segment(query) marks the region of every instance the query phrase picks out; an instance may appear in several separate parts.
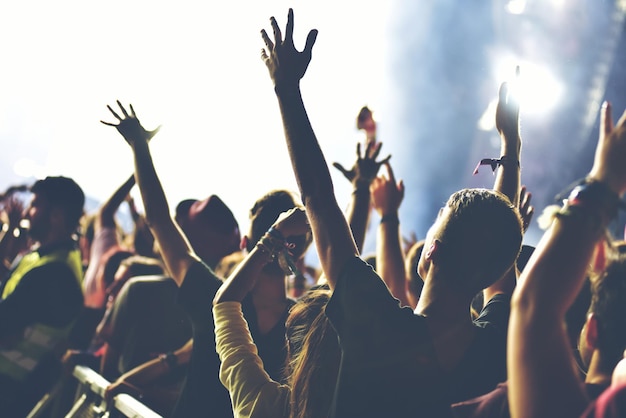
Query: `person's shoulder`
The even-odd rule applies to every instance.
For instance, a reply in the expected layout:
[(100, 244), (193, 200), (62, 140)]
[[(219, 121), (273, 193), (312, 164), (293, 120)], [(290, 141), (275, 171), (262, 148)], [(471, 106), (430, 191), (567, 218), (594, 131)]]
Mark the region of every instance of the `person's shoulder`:
[(212, 298), (223, 282), (219, 278), (208, 265), (201, 261), (195, 261), (190, 264), (183, 281), (179, 289), (178, 294), (179, 302), (185, 305), (194, 306), (206, 303), (206, 297)]
[(210, 267), (204, 262), (200, 260), (194, 260), (189, 266), (185, 275), (185, 282), (188, 277), (194, 276), (205, 277), (210, 277), (221, 282), (221, 279), (215, 274), (214, 270)]
[(369, 264), (359, 257), (355, 256), (347, 261), (343, 267), (336, 283), (333, 293), (349, 292), (352, 293), (356, 290), (361, 289), (366, 292), (370, 292), (377, 287), (382, 288), (386, 288), (386, 286), (373, 268)]
[(177, 288), (176, 282), (172, 278), (168, 276), (162, 275), (147, 275), (143, 276), (136, 276), (129, 279), (127, 286), (137, 288), (155, 288), (157, 287), (168, 288), (170, 287)]
[(130, 278), (124, 286), (126, 293), (131, 293), (135, 297), (148, 297), (152, 295), (169, 294), (176, 294), (178, 287), (172, 278), (164, 275), (148, 275), (144, 276), (137, 276)]
[(77, 283), (77, 278), (74, 272), (66, 262), (57, 260), (53, 260), (34, 267), (25, 273), (23, 280), (29, 280), (33, 279), (51, 282), (64, 282), (71, 280), (72, 284)]

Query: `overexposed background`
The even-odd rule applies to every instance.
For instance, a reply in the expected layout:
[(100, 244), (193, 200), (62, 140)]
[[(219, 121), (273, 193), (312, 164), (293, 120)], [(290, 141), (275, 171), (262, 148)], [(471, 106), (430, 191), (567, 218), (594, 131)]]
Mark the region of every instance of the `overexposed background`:
[[(105, 106), (119, 100), (125, 104), (132, 103), (145, 128), (163, 127), (151, 145), (156, 166), (172, 209), (181, 199), (219, 195), (233, 210), (243, 232), (248, 227), (247, 211), (257, 197), (272, 188), (296, 188), (285, 146), (279, 112), (267, 71), (260, 58), (262, 27), (270, 31), (269, 18), (273, 14), (284, 29), (288, 7), (295, 8), (295, 46), (302, 48), (309, 29), (319, 29), (312, 62), (302, 83), (305, 104), (328, 163), (338, 161), (348, 168), (355, 159), (355, 145), (364, 135), (356, 130), (355, 118), (362, 105), (370, 105), (378, 121), (384, 156), (391, 152), (397, 178), (404, 178), (407, 189), (401, 212), (402, 232), (422, 237), (447, 195), (461, 187), (491, 187), (493, 178), (487, 169), (472, 178), (471, 169), (480, 158), (498, 156), (499, 141), (493, 126), (493, 111), (499, 83), (512, 76), (515, 65), (522, 65), (522, 91), (528, 96), (522, 105), (523, 181), (534, 194), (538, 211), (552, 202), (553, 194), (585, 171), (593, 151), (595, 115), (616, 68), (623, 68), (621, 58), (624, 1), (544, 0), (391, 0), (387, 1), (273, 0), (208, 1), (116, 0), (98, 3), (75, 0), (34, 0), (4, 3), (0, 15), (0, 190), (48, 175), (67, 175), (82, 185), (93, 206), (108, 197), (132, 172), (131, 151), (113, 128), (99, 124), (99, 119), (114, 121)], [(331, 166), (338, 201), (345, 207), (351, 194), (348, 182)], [(540, 233), (534, 225), (527, 236), (533, 244)], [(374, 250), (372, 228), (365, 250)], [(615, 103), (620, 89), (605, 94)]]

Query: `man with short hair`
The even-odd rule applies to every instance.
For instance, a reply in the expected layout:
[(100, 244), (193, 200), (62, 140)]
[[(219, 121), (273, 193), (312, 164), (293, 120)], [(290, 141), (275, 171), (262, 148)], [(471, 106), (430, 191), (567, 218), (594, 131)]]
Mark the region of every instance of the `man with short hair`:
[[(505, 352), (507, 315), (509, 303), (502, 286), (492, 287), (503, 278), (509, 278), (522, 241), (522, 223), (515, 205), (519, 194), (519, 154), (521, 146), (518, 129), (518, 107), (511, 105), (506, 84), (501, 88), (496, 123), (502, 137), (502, 159), (488, 160), (497, 172), (495, 190), (465, 189), (452, 195), (427, 235), (419, 267), (424, 286), (416, 311), (400, 307), (378, 275), (361, 259), (345, 217), (337, 203), (327, 165), (310, 123), (301, 97), (300, 82), (308, 66), (317, 31), (310, 31), (303, 52), (296, 51), (293, 40), (293, 11), (290, 9), (284, 36), (275, 19), (271, 18), (274, 40), (263, 30), (262, 35), (265, 45), (262, 56), (273, 82), (282, 117), (287, 147), (323, 269), (333, 294), (325, 310), (339, 337), (342, 356), (331, 417), (429, 416), (433, 417), (449, 416), (451, 401), (489, 390), (506, 376)], [(473, 297), (486, 286), (490, 289), (482, 315), (475, 321), (471, 321), (469, 309)]]
[(54, 377), (51, 366), (54, 352), (65, 340), (83, 305), (83, 295), (81, 285), (83, 275), (80, 251), (74, 238), (83, 210), (85, 198), (82, 189), (70, 178), (58, 176), (37, 181), (32, 187), (33, 198), (24, 215), (30, 224), (28, 232), (36, 244), (35, 248), (22, 258), (3, 283), (0, 302), (0, 400), (3, 410), (21, 411), (39, 397)]

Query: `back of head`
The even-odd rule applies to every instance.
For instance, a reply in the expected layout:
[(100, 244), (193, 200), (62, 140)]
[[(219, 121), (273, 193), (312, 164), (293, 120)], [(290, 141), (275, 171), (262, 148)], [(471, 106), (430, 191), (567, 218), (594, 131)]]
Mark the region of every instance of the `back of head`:
[(597, 347), (601, 354), (602, 366), (604, 370), (611, 371), (621, 359), (626, 348), (626, 255), (619, 254), (610, 260), (604, 272), (591, 280), (591, 304), (588, 312), (595, 314), (598, 324), (598, 334)]
[(324, 311), (331, 294), (330, 289), (318, 288), (308, 292), (292, 307), (286, 323), (286, 332), (288, 341), (289, 355), (287, 368), (289, 385), (291, 387), (290, 416), (301, 418), (307, 417), (312, 418), (328, 416), (332, 401), (340, 362), (341, 354), (337, 336)]
[[(278, 218), (280, 214), (289, 210), (295, 207), (302, 207), (299, 197), (294, 193), (287, 190), (272, 190), (258, 199), (250, 210), (250, 231), (248, 237), (247, 251), (250, 251)], [(305, 236), (289, 239), (295, 246), (292, 252), (293, 257), (297, 259), (303, 255), (311, 243), (311, 233)]]
[(452, 194), (447, 203), (450, 212), (442, 220), (435, 237), (441, 241), (442, 249), (440, 263), (441, 269), (445, 270), (453, 285), (469, 295), (473, 296), (479, 291), (489, 286), (502, 277), (514, 263), (520, 251), (522, 240), (522, 223), (518, 211), (502, 193), (486, 189), (464, 189)]
[(40, 180), (36, 181), (31, 188), (31, 192), (45, 199), (51, 206), (62, 210), (68, 229), (77, 229), (79, 222), (84, 211), (85, 197), (84, 193), (80, 186), (71, 178), (60, 176), (50, 176)]

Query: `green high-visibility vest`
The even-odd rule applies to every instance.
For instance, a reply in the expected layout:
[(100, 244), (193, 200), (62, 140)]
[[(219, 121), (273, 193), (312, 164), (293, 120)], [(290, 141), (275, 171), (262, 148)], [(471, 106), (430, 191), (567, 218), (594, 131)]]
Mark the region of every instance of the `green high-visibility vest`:
[[(53, 327), (39, 323), (31, 325), (25, 329), (21, 339), (9, 347), (0, 347), (0, 374), (9, 376), (18, 381), (23, 381), (35, 368), (43, 357), (50, 353), (62, 341), (68, 336), (74, 321), (68, 325), (64, 327)], [(83, 272), (80, 250), (68, 248), (62, 248), (41, 256), (36, 250), (24, 256), (8, 279), (2, 294), (3, 299), (7, 298), (15, 289), (25, 274), (35, 268), (53, 262), (63, 262), (67, 264), (75, 275), (78, 285), (81, 285)]]

